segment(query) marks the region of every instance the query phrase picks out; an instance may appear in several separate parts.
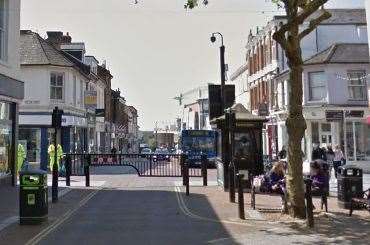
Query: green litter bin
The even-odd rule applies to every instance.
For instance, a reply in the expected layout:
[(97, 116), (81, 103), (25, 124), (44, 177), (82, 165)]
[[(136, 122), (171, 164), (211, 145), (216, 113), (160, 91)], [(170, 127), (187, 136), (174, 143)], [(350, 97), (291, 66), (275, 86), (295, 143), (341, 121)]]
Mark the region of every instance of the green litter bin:
[(35, 224), (40, 224), (47, 219), (48, 215), (48, 197), (47, 176), (47, 172), (40, 170), (24, 170), (19, 173), (20, 178), (19, 203), (19, 209), (20, 225)]

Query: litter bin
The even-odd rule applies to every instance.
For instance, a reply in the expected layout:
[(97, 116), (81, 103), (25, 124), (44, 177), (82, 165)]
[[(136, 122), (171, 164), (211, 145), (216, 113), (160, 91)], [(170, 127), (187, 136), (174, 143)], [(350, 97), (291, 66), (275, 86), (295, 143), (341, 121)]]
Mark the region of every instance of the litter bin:
[(352, 197), (361, 197), (363, 190), (363, 176), (362, 169), (352, 165), (346, 165), (339, 167), (337, 176), (338, 198), (338, 204), (340, 208), (350, 209), (350, 203)]
[(47, 172), (42, 170), (25, 170), (19, 172), (20, 176), (19, 205), (19, 209), (20, 224), (39, 224), (46, 220), (48, 215), (48, 197), (47, 176)]

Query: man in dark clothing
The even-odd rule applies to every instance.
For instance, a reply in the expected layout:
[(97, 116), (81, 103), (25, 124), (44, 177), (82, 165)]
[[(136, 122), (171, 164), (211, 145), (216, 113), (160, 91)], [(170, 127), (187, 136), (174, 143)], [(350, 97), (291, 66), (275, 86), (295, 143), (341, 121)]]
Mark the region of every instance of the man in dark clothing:
[(315, 160), (320, 159), (325, 161), (327, 160), (326, 157), (326, 153), (324, 149), (323, 151), (323, 149), (318, 146), (320, 145), (314, 145), (314, 148), (312, 152), (312, 160)]

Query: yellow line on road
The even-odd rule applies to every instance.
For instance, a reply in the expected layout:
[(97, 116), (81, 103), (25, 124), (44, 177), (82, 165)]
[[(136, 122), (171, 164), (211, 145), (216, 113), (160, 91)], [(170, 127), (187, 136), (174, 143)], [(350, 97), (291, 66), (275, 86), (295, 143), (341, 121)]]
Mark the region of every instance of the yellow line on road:
[(26, 243), (25, 245), (35, 245), (37, 244), (44, 238), (52, 232), (59, 226), (72, 216), (79, 209), (83, 206), (92, 198), (98, 193), (100, 189), (96, 189), (98, 190), (95, 190), (78, 203), (78, 204), (74, 209), (70, 210), (52, 224), (51, 225), (47, 227)]
[(187, 206), (182, 196), (182, 194), (181, 189), (177, 186), (176, 185), (175, 190), (177, 199), (180, 210), (187, 216), (191, 218), (196, 219), (212, 222), (225, 224), (229, 224), (247, 226), (251, 226), (253, 225), (248, 223), (242, 222), (237, 222), (226, 220), (222, 220), (209, 218), (200, 216), (191, 212)]

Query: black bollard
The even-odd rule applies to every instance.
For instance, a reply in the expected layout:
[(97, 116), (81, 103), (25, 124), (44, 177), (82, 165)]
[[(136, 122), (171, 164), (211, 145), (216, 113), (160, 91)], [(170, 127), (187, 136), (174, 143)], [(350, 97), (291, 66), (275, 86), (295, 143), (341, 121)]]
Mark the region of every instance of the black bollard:
[(306, 211), (307, 225), (311, 228), (315, 227), (314, 226), (313, 208), (312, 197), (312, 180), (310, 179), (305, 179), (306, 195), (305, 193), (306, 201)]
[(239, 214), (239, 218), (241, 219), (245, 219), (244, 202), (244, 196), (242, 184), (242, 181), (244, 177), (244, 174), (241, 174), (240, 173), (236, 174), (236, 175), (238, 183), (238, 200)]
[(91, 157), (90, 155), (86, 155), (85, 163), (84, 165), (85, 181), (85, 186), (88, 187), (90, 186), (90, 173), (89, 168), (91, 161)]
[(234, 170), (234, 166), (233, 161), (231, 161), (229, 167), (229, 198), (230, 202), (235, 203), (235, 181)]
[(66, 155), (65, 162), (66, 178), (66, 186), (70, 186), (70, 182), (71, 170), (71, 157), (70, 155)]
[(185, 163), (184, 168), (186, 179), (186, 195), (189, 196), (189, 191), (190, 193), (189, 189), (190, 187), (189, 184), (190, 186), (189, 179), (189, 167), (187, 163), (186, 165)]
[(205, 155), (202, 155), (202, 172), (203, 182), (203, 186), (207, 186), (208, 185), (207, 180), (207, 172), (208, 160), (207, 155), (203, 154)]

